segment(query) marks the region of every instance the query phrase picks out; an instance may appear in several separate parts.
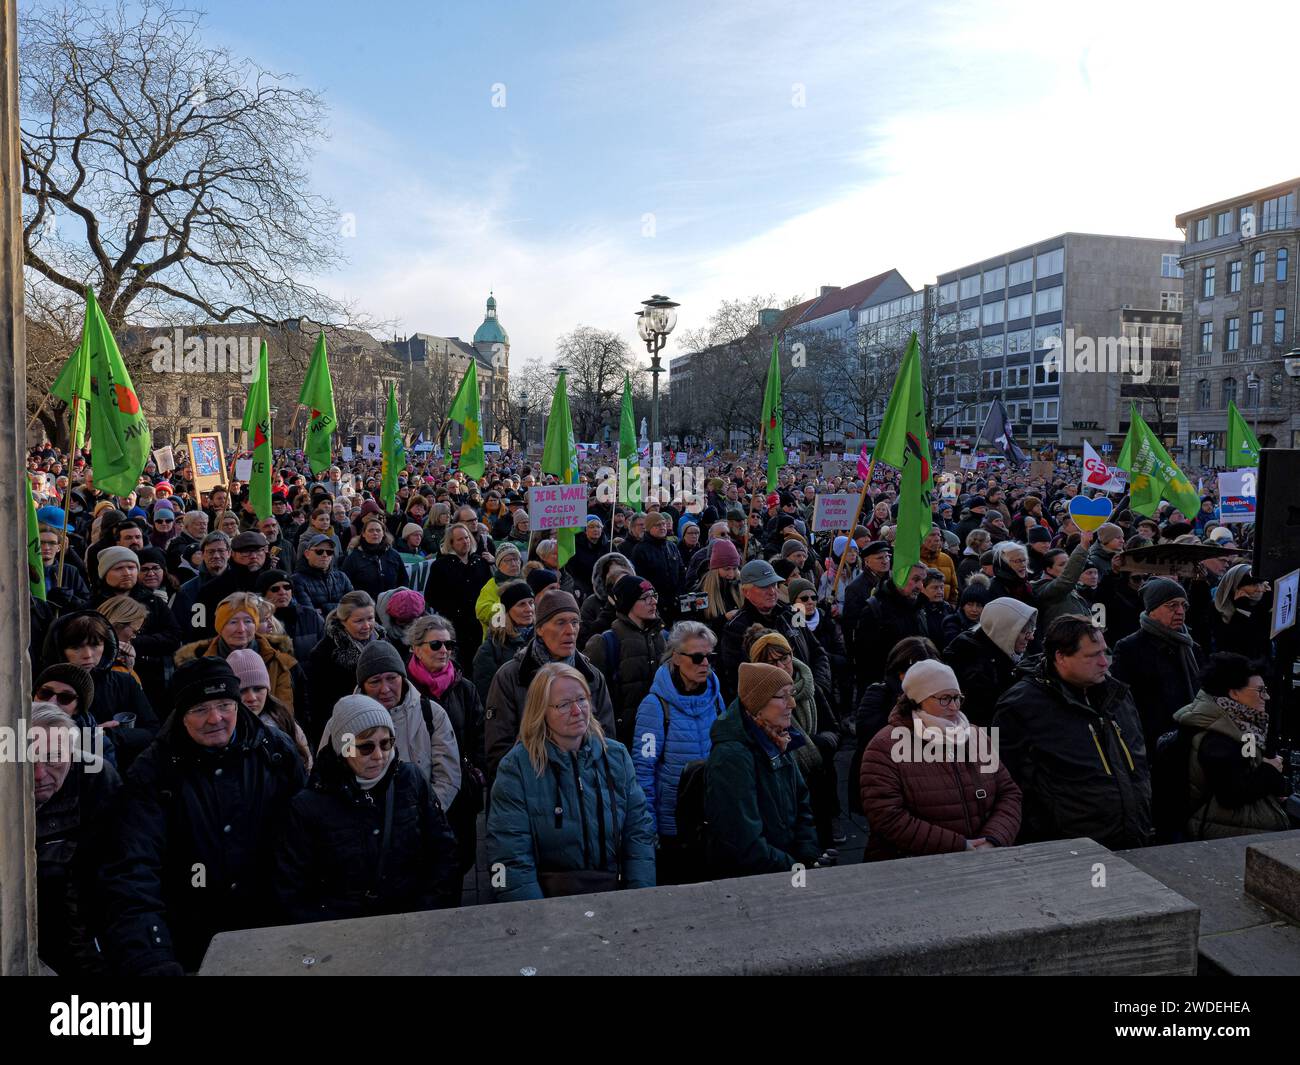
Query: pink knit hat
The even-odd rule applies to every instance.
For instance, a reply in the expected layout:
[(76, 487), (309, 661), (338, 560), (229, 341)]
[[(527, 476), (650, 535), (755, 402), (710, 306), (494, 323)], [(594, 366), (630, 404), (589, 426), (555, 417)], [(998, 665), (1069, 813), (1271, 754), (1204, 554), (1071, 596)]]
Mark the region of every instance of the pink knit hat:
[(257, 687), (270, 688), (270, 679), (265, 663), (258, 653), (250, 649), (239, 649), (231, 652), (226, 661), (238, 677), (241, 691), (248, 688)]
[(386, 608), (389, 617), (399, 623), (404, 624), (413, 620), (424, 614), (426, 607), (426, 600), (420, 592), (409, 589), (402, 589), (395, 592), (387, 601)]
[(720, 539), (714, 541), (710, 549), (709, 566), (711, 570), (730, 567), (740, 567), (741, 563), (739, 552), (729, 539)]

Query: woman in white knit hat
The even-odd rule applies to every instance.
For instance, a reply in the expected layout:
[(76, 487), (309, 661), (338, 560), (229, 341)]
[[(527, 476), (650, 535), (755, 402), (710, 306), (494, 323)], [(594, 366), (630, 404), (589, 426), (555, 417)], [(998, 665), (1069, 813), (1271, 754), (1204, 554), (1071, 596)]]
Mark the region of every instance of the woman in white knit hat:
[(941, 661), (928, 659), (914, 663), (903, 676), (901, 695), (885, 727), (868, 744), (862, 761), (860, 780), (862, 807), (870, 825), (865, 861), (1014, 845), (1021, 822), (1021, 791), (999, 759), (994, 735), (970, 723), (962, 712), (963, 697), (955, 673)]

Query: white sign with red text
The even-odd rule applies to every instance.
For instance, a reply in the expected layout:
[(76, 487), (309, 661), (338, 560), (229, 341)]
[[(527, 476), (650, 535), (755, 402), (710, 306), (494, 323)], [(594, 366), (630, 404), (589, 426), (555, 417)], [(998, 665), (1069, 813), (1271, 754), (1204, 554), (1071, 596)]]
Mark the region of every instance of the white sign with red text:
[(816, 498), (812, 532), (841, 531), (852, 529), (858, 495), (854, 493), (837, 493), (835, 494), (818, 494)]

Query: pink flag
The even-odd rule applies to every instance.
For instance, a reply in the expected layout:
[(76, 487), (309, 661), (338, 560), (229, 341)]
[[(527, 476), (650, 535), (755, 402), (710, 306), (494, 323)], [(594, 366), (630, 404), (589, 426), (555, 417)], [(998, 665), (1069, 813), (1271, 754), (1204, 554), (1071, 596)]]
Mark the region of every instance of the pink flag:
[(857, 460), (857, 477), (865, 481), (868, 477), (870, 472), (870, 464), (868, 458), (866, 445), (864, 443)]

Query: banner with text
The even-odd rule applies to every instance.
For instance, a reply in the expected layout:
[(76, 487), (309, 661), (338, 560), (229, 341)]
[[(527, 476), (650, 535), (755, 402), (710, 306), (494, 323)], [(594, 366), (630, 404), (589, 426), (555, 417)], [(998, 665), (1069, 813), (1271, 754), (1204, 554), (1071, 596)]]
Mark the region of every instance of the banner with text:
[(1256, 519), (1256, 488), (1257, 470), (1253, 468), (1242, 469), (1218, 473), (1218, 485), (1220, 501), (1220, 520), (1223, 524), (1234, 523), (1253, 523)]

